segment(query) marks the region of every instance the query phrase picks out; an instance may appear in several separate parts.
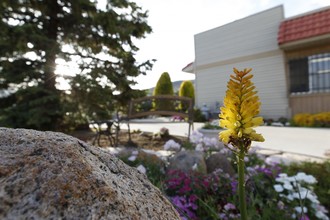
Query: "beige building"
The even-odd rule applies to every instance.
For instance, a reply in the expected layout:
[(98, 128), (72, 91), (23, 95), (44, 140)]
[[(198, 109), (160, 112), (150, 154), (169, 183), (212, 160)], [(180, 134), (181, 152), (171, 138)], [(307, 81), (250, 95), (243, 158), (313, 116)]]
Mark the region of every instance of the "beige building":
[(183, 71), (195, 74), (196, 106), (200, 107), (204, 104), (208, 105), (212, 112), (217, 112), (225, 94), (227, 82), (234, 66), (238, 69), (253, 68), (254, 80), (262, 103), (261, 115), (267, 118), (276, 119), (280, 117), (290, 118), (293, 114), (304, 112), (315, 113), (325, 111), (330, 111), (330, 8), (325, 8), (285, 20), (283, 6), (279, 6), (227, 24), (195, 35), (195, 61), (185, 67)]

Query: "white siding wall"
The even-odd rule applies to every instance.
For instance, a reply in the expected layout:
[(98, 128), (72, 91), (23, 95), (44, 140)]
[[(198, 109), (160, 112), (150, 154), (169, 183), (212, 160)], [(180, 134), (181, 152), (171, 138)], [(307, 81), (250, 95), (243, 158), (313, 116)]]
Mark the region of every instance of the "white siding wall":
[(262, 103), (261, 108), (261, 115), (268, 118), (288, 117), (288, 102), (283, 60), (282, 54), (279, 51), (279, 55), (275, 56), (258, 59), (233, 64), (229, 64), (217, 67), (210, 68), (202, 70), (196, 77), (197, 91), (198, 94), (196, 103), (200, 108), (204, 102), (213, 110), (216, 102), (220, 102), (221, 105), (225, 94), (227, 83), (230, 77), (228, 76), (234, 72), (232, 72), (233, 66), (239, 69), (252, 68), (252, 73), (254, 76), (252, 80), (257, 88), (258, 94)]
[(277, 7), (272, 9), (206, 32), (199, 34), (195, 36), (195, 53), (196, 58), (195, 62), (196, 86), (196, 103), (199, 108), (205, 103), (213, 110), (215, 110), (215, 103), (219, 101), (222, 106), (222, 101), (224, 97), (229, 76), (232, 72), (233, 67), (240, 69), (251, 68), (254, 76), (253, 81), (257, 87), (258, 93), (262, 103), (261, 111), (261, 115), (268, 118), (288, 117), (288, 104), (284, 57), (283, 53), (278, 48), (276, 39), (279, 25), (283, 18), (283, 11), (282, 7)]
[(277, 34), (280, 23), (284, 18), (283, 11), (283, 7), (279, 6), (259, 13), (214, 29), (195, 35), (195, 45), (196, 65), (199, 66), (225, 60), (229, 60), (233, 58), (241, 57), (279, 49), (278, 48), (277, 41)]

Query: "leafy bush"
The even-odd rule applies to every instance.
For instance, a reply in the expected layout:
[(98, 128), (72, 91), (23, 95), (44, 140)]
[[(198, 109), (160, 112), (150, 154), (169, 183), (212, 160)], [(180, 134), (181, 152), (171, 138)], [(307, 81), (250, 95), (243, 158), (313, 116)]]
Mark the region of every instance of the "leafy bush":
[(292, 118), (293, 125), (297, 126), (308, 127), (330, 127), (330, 112), (324, 112), (315, 114), (303, 113), (297, 114)]
[(202, 128), (205, 129), (217, 130), (222, 129), (219, 125), (213, 123), (207, 122), (206, 122)]
[(119, 156), (120, 159), (128, 165), (133, 167), (137, 167), (141, 166), (145, 168), (146, 172), (147, 173), (145, 173), (152, 184), (161, 189), (164, 181), (165, 177), (164, 163), (156, 156), (141, 152), (135, 151), (133, 151), (131, 155)]
[(282, 123), (283, 125), (287, 125), (286, 124), (288, 121), (288, 119), (284, 117), (280, 117), (278, 120), (278, 122)]
[(196, 108), (194, 110), (194, 122), (205, 122), (207, 121), (205, 117), (202, 113), (200, 109)]

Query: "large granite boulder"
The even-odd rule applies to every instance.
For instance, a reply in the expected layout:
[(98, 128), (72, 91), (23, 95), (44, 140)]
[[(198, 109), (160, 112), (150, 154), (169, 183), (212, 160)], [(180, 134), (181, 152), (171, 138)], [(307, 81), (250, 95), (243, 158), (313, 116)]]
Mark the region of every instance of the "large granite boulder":
[(181, 151), (175, 154), (169, 161), (169, 165), (167, 169), (168, 171), (173, 170), (179, 170), (188, 173), (192, 171), (194, 171), (206, 174), (207, 170), (203, 152), (197, 151), (192, 151), (188, 150), (186, 151)]
[(211, 173), (219, 169), (220, 169), (225, 173), (230, 174), (228, 175), (233, 176), (235, 175), (235, 171), (229, 160), (228, 161), (227, 156), (221, 153), (217, 153), (210, 155), (206, 160), (206, 164), (208, 173)]
[(140, 173), (135, 169), (128, 166), (114, 156), (99, 148), (91, 146), (75, 138), (60, 133), (50, 132), (41, 132), (32, 130), (0, 128), (0, 219), (172, 219), (180, 219), (176, 211), (168, 200), (148, 181), (146, 176)]

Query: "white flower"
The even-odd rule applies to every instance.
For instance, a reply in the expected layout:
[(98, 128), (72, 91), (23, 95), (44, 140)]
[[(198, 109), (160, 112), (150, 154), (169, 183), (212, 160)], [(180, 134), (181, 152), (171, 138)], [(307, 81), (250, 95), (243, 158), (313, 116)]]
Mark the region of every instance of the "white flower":
[(317, 204), (313, 204), (312, 206), (316, 212), (315, 214), (317, 218), (318, 217), (320, 219), (325, 220), (329, 220), (329, 219), (325, 213), (329, 213), (328, 212), (325, 208), (324, 206)]
[(292, 194), (293, 198), (300, 199), (304, 199), (304, 197), (305, 195), (300, 194), (296, 192)]
[(256, 170), (258, 167), (257, 165), (255, 168), (251, 167), (246, 167), (246, 169), (249, 174), (249, 175), (253, 175), (257, 174)]
[(277, 184), (273, 186), (275, 187), (274, 188), (276, 192), (281, 192), (285, 189), (281, 186), (283, 185)]
[(329, 220), (329, 219), (323, 212), (319, 211), (318, 210), (315, 214), (317, 218), (324, 220)]
[(281, 210), (283, 210), (285, 206), (285, 204), (281, 201), (279, 201), (277, 205), (277, 207)]
[(294, 199), (293, 195), (291, 194), (289, 194), (289, 196), (288, 194), (286, 198), (291, 201), (295, 200)]
[(277, 175), (281, 178), (285, 178), (288, 177), (286, 173), (281, 173)]
[(305, 207), (301, 208), (303, 207), (297, 206), (294, 208), (297, 213), (301, 213), (303, 210), (303, 213), (307, 213), (307, 210), (309, 210)]
[(291, 191), (292, 189), (293, 191), (293, 186), (289, 183), (291, 182), (284, 182), (283, 188)]
[(179, 151), (181, 147), (180, 144), (171, 139), (167, 141), (164, 145), (164, 150), (170, 151), (169, 150)]
[(297, 182), (294, 176), (292, 177), (287, 177), (287, 181), (292, 182), (292, 183)]
[(313, 203), (318, 204), (320, 203), (317, 197), (314, 193), (311, 192), (307, 194), (307, 198)]
[(137, 156), (139, 153), (139, 151), (132, 151), (131, 156), (127, 159), (130, 161), (135, 161), (137, 157)]
[(231, 151), (227, 148), (223, 148), (219, 151), (221, 154), (225, 154), (226, 155), (231, 153)]
[(215, 138), (213, 138), (203, 137), (200, 142), (201, 143), (202, 143), (206, 146), (212, 149), (217, 150), (219, 149), (219, 141)]
[(218, 139), (213, 137), (214, 138), (210, 138), (210, 141), (211, 145), (215, 146), (213, 147), (218, 147), (219, 142)]
[(252, 154), (256, 154), (257, 152), (257, 151), (261, 150), (261, 147), (259, 146), (255, 146), (251, 148), (250, 147), (249, 153)]
[(235, 148), (230, 142), (227, 146), (229, 149), (234, 151), (235, 149)]
[(299, 172), (295, 177), (297, 181), (309, 183), (307, 184), (313, 184), (317, 183), (317, 180), (311, 175), (306, 175), (305, 173), (301, 172)]
[(204, 151), (203, 144), (200, 143), (196, 145), (195, 150), (198, 151)]
[(139, 165), (136, 169), (140, 172), (144, 174), (146, 174), (146, 169), (143, 165)]
[(309, 190), (304, 187), (299, 187), (298, 190), (299, 188), (299, 192), (302, 198), (306, 198), (309, 192)]
[(134, 155), (138, 155), (139, 153), (139, 151), (132, 151), (132, 153), (130, 154)]
[(196, 144), (201, 142), (203, 138), (203, 134), (197, 131), (195, 131), (191, 134), (190, 138), (190, 142)]
[(276, 179), (274, 179), (278, 182), (280, 182), (284, 183), (288, 181), (288, 179), (287, 181), (288, 178), (287, 174), (283, 173), (280, 173)]
[(133, 155), (129, 157), (128, 160), (131, 161), (135, 161), (137, 157), (136, 155)]
[(229, 210), (235, 210), (236, 208), (236, 206), (235, 205), (231, 203), (227, 203), (224, 207), (224, 209), (228, 211)]
[(192, 170), (195, 171), (196, 171), (198, 167), (197, 163), (196, 163), (192, 166)]

